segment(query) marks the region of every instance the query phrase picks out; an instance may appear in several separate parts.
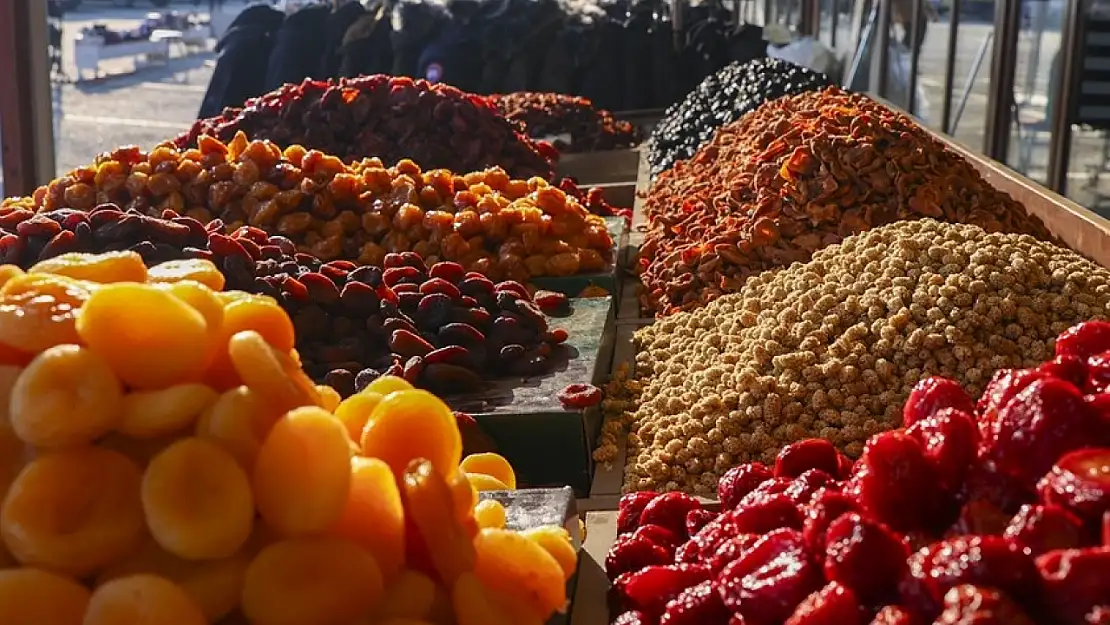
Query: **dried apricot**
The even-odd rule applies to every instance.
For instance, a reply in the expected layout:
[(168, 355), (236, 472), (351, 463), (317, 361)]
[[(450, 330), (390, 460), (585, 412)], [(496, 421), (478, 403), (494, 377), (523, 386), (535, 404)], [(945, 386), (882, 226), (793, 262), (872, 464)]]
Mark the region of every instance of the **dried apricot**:
[(532, 608), (541, 614), (546, 615), (565, 610), (567, 600), (564, 574), (561, 566), (545, 549), (532, 540), (514, 531), (488, 528), (480, 531), (474, 542), (477, 557), (474, 571), (478, 578), (496, 594), (521, 594)]
[(117, 251), (97, 254), (75, 252), (63, 254), (39, 262), (29, 268), (27, 273), (51, 274), (98, 283), (133, 282), (147, 282), (148, 272), (140, 254), (132, 251)]
[(117, 432), (112, 432), (97, 441), (97, 446), (119, 452), (133, 461), (141, 467), (145, 467), (151, 460), (168, 446), (180, 438), (181, 433), (177, 432), (152, 438), (133, 438)]
[(162, 547), (174, 554), (189, 560), (228, 558), (241, 548), (251, 534), (254, 515), (254, 504), (249, 477), (232, 455), (213, 442), (190, 436), (175, 443), (151, 460), (142, 480), (142, 503), (151, 534)]
[[(209, 367), (227, 345), (222, 335), (224, 309), (222, 301), (218, 298), (217, 293), (201, 283), (189, 280), (179, 282), (154, 284), (156, 288), (168, 292), (193, 308), (204, 317), (207, 327), (207, 347), (206, 362)], [(238, 384), (234, 372), (228, 363), (229, 374), (215, 380), (219, 385), (214, 387), (221, 391)], [(232, 378), (225, 382), (225, 378)]]
[(7, 264), (9, 265), (0, 265), (0, 287), (1, 287), (14, 277), (25, 275), (25, 273), (21, 268), (16, 265)]
[(91, 295), (78, 315), (77, 330), (84, 343), (107, 359), (118, 376), (133, 389), (158, 389), (185, 382), (199, 381), (207, 365), (209, 347), (207, 321), (200, 312), (171, 294), (148, 285), (117, 283), (102, 286)]
[(375, 623), (390, 619), (427, 619), (431, 613), (436, 593), (436, 584), (431, 578), (419, 572), (404, 568), (386, 587), (385, 596), (389, 597), (389, 601), (381, 602), (373, 615)]
[(457, 473), (462, 450), (462, 443), (454, 415), (444, 403), (432, 394), (422, 390), (403, 390), (386, 394), (372, 412), (360, 438), (363, 454), (368, 457), (382, 458), (397, 474), (403, 473), (412, 461), (419, 458), (429, 459), (440, 476), (449, 477)]
[(82, 625), (207, 625), (207, 620), (201, 609), (183, 588), (160, 576), (148, 574), (138, 574), (112, 580), (100, 586), (93, 592)]
[(226, 303), (224, 310), (224, 331), (228, 338), (241, 331), (252, 330), (259, 333), (271, 347), (282, 352), (287, 352), (294, 348), (294, 330), (292, 322), (287, 313), (272, 298), (265, 296), (253, 296)]
[(222, 393), (212, 406), (201, 415), (196, 424), (196, 436), (216, 442), (233, 455), (248, 472), (253, 472), (256, 457), (261, 446), (273, 425), (281, 418), (282, 413), (264, 401), (253, 391), (245, 386), (239, 386)]
[(0, 570), (0, 623), (15, 625), (73, 625), (80, 624), (90, 599), (90, 591), (72, 579), (42, 570), (26, 567)]
[(245, 384), (261, 398), (282, 412), (305, 406), (319, 406), (320, 398), (314, 384), (290, 358), (269, 345), (259, 332), (251, 330), (239, 332), (232, 337), (228, 344), (228, 351), (236, 371)]
[(135, 463), (118, 452), (94, 446), (42, 455), (28, 464), (12, 484), (0, 512), (0, 531), (9, 550), (23, 563), (81, 577), (90, 574), (130, 553), (140, 545), (146, 529), (140, 495), (141, 471)]
[(496, 528), (500, 529), (505, 527), (507, 518), (505, 508), (499, 501), (489, 499), (478, 502), (474, 509), (474, 517), (477, 523), (480, 528)]
[(573, 546), (569, 532), (564, 528), (552, 525), (534, 528), (522, 531), (521, 534), (543, 547), (560, 565), (567, 580), (574, 574), (577, 567), (577, 554)]
[(320, 533), (332, 527), (344, 511), (350, 494), (352, 475), (347, 434), (341, 423), (321, 408), (307, 407), (291, 411), (276, 423), (260, 448), (254, 468), (253, 481), (258, 510), (266, 522), (285, 537)]
[(332, 534), (355, 542), (367, 550), (377, 561), (384, 577), (389, 580), (401, 568), (404, 558), (404, 544), (405, 513), (394, 475), (388, 465), (377, 459), (356, 457), (351, 459), (350, 466), (351, 475), (349, 495), (342, 513), (331, 529)]
[(450, 585), (464, 572), (472, 570), (475, 562), (475, 550), (470, 538), (455, 518), (451, 492), (442, 476), (429, 460), (421, 459), (413, 462), (404, 473), (401, 490), (406, 509), (428, 550), (432, 563), (441, 579)]
[(508, 615), (501, 611), (491, 599), (493, 593), (471, 572), (462, 573), (452, 586), (451, 599), (458, 625), (516, 625), (510, 619)]
[(26, 353), (38, 353), (56, 345), (81, 343), (76, 327), (77, 311), (84, 305), (91, 295), (94, 285), (69, 278), (47, 274), (28, 274), (10, 279), (0, 290), (0, 343)]
[(352, 440), (359, 441), (363, 430), (372, 412), (384, 396), (378, 393), (364, 390), (343, 400), (335, 410), (334, 414), (345, 426)]
[(475, 489), (480, 492), (487, 491), (510, 490), (507, 484), (491, 476), (480, 473), (466, 473), (465, 475)]
[(516, 625), (543, 625), (545, 620), (530, 603), (527, 599), (516, 594), (490, 593), (490, 600), (501, 611), (508, 615), (509, 621)]
[(382, 376), (377, 378), (364, 388), (363, 392), (379, 393), (383, 396), (396, 391), (409, 390), (415, 388), (402, 378), (395, 376)]
[(173, 283), (189, 280), (200, 283), (215, 291), (222, 291), (225, 285), (225, 277), (212, 262), (204, 259), (184, 259), (164, 262), (149, 268), (148, 274), (150, 282)]
[(137, 438), (152, 438), (174, 433), (193, 425), (198, 417), (219, 398), (219, 393), (205, 385), (194, 383), (186, 383), (159, 390), (135, 391), (124, 395), (122, 401), (122, 416), (117, 428), (123, 434)]
[(498, 480), (510, 489), (516, 489), (516, 480), (515, 473), (508, 461), (498, 454), (486, 452), (471, 454), (464, 458), (460, 465), (460, 469), (465, 472), (482, 474), (490, 476)]
[(11, 390), (9, 419), (14, 430), (23, 441), (35, 446), (53, 448), (88, 443), (104, 435), (119, 423), (123, 393), (121, 384), (106, 360), (91, 350), (77, 345), (57, 345), (39, 354), (20, 374)]
[(326, 411), (333, 412), (337, 409), (343, 399), (338, 392), (333, 387), (322, 384), (317, 384), (316, 389), (320, 397), (321, 405)]
[(354, 620), (369, 613), (383, 596), (383, 581), (377, 564), (371, 555), (354, 543), (343, 539), (315, 537), (286, 540), (268, 546), (258, 555), (247, 570), (242, 599), (242, 612), (253, 625), (303, 625), (307, 623), (342, 623)]
[(448, 485), (451, 491), (456, 517), (460, 519), (469, 519), (473, 517), (474, 509), (479, 500), (478, 491), (473, 485), (464, 473), (459, 473), (448, 479)]

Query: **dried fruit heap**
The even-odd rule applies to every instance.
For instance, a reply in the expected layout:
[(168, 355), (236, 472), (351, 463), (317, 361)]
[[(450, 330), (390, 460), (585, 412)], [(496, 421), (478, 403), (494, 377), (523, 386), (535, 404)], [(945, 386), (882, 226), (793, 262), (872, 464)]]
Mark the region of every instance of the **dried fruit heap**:
[[(171, 271), (148, 270), (136, 255), (91, 256), (80, 263), (48, 261), (26, 274), (9, 265), (0, 269), (0, 377), (9, 408), (0, 428), (0, 622), (42, 625), (143, 623), (276, 625), (413, 619), (433, 623), (473, 625), (534, 623), (565, 607), (565, 585), (577, 558), (566, 531), (552, 526), (519, 533), (504, 529), (505, 511), (493, 502), (478, 503), (477, 490), (515, 487), (513, 471), (501, 457), (489, 453), (461, 458), (462, 441), (451, 411), (435, 398), (398, 378), (383, 377), (342, 403), (333, 389), (314, 386), (298, 366), (290, 321), (269, 299), (238, 292), (218, 292)], [(211, 265), (203, 275), (219, 275)]]
[[(625, 486), (637, 490), (681, 490), (708, 495), (727, 469), (744, 462), (772, 460), (783, 446), (807, 437), (822, 437), (856, 458), (870, 436), (900, 424), (900, 406), (918, 380), (934, 375), (951, 377), (977, 395), (998, 368), (1029, 367), (1051, 357), (1055, 336), (1083, 320), (1110, 317), (1110, 272), (1066, 249), (1025, 236), (986, 233), (978, 227), (921, 220), (894, 223), (857, 235), (817, 253), (810, 262), (753, 277), (741, 290), (694, 312), (672, 315), (638, 332), (637, 370), (643, 375), (638, 401), (626, 418), (631, 426)], [(620, 436), (616, 422), (607, 426), (609, 436)]]
[[(224, 287), (273, 297), (293, 320), (302, 367), (314, 380), (332, 385), (344, 398), (383, 374), (402, 375), (412, 384), (441, 393), (476, 390), (484, 378), (508, 375), (532, 375), (544, 371), (549, 357), (567, 337), (566, 331), (550, 327), (525, 287), (514, 281), (494, 282), (447, 260), (428, 267), (415, 253), (386, 254), (382, 267), (359, 267), (348, 261), (323, 262), (297, 250), (291, 240), (245, 225), (228, 236), (213, 232), (222, 228), (218, 221), (208, 223), (208, 230), (197, 220), (167, 212), (164, 220), (102, 204), (88, 213), (67, 209), (38, 213), (16, 209), (0, 216), (0, 262), (27, 269), (41, 261), (82, 262), (81, 254), (123, 250), (136, 252), (149, 267), (163, 262), (156, 274), (190, 275), (218, 289)], [(221, 273), (203, 275), (210, 260)]]
[(534, 142), (497, 113), (483, 97), (464, 93), (455, 87), (402, 77), (375, 75), (329, 81), (306, 80), (299, 85), (289, 84), (246, 103), (245, 107), (228, 109), (219, 117), (197, 121), (190, 131), (175, 139), (179, 148), (196, 147), (203, 134), (229, 141), (241, 130), (252, 138), (272, 140), (283, 148), (298, 144), (338, 156), (349, 162), (375, 156), (390, 164), (409, 158), (424, 168), (468, 172), (498, 166), (514, 177), (526, 179), (535, 176), (552, 179), (552, 162), (558, 155), (551, 146)]
[(640, 140), (639, 130), (628, 122), (615, 119), (610, 111), (596, 109), (590, 99), (562, 94), (534, 92), (518, 92), (510, 94), (489, 96), (492, 105), (509, 120), (521, 124), (529, 136), (538, 139), (552, 140), (558, 151), (568, 153), (623, 149), (635, 146)]
[(953, 380), (932, 377), (918, 385), (903, 409), (904, 428), (875, 435), (854, 464), (825, 440), (809, 439), (785, 447), (771, 466), (751, 462), (728, 471), (718, 483), (721, 513), (704, 510), (696, 498), (678, 493), (637, 492), (621, 498), (617, 537), (605, 564), (625, 611), (613, 623), (623, 625), (928, 625), (1088, 625), (1106, 623), (1110, 615), (1110, 396), (1110, 323), (1089, 321), (1066, 332), (1055, 343), (1055, 358), (1032, 369), (998, 371), (976, 405)]
[(147, 153), (127, 147), (100, 156), (92, 167), (77, 169), (37, 190), (33, 199), (7, 200), (3, 207), (51, 211), (67, 207), (85, 211), (109, 202), (159, 217), (166, 208), (204, 222), (219, 218), (230, 232), (247, 224), (294, 240), (298, 249), (325, 262), (340, 259), (379, 266), (388, 252), (414, 251), (431, 264), (448, 259), (495, 279), (507, 278), (525, 281), (528, 277), (546, 275), (562, 276), (602, 271), (612, 260), (613, 241), (602, 218), (588, 213), (577, 201), (540, 179), (512, 180), (498, 168), (460, 176), (444, 170), (423, 171), (409, 160), (386, 169), (377, 158), (346, 165), (336, 157), (294, 146), (281, 151), (273, 142), (248, 141), (241, 132), (228, 145), (206, 136), (198, 148), (181, 151), (163, 145)]
[(725, 293), (736, 292), (747, 278), (762, 271), (808, 260), (814, 252), (845, 237), (893, 221), (926, 217), (977, 225), (989, 231), (1029, 234), (1045, 240), (1054, 240), (1041, 222), (1003, 193), (986, 184), (970, 164), (933, 138), (912, 120), (863, 96), (832, 89), (773, 100), (724, 128), (694, 158), (657, 177), (643, 206), (651, 226), (640, 252), (645, 307), (662, 314), (695, 308)]

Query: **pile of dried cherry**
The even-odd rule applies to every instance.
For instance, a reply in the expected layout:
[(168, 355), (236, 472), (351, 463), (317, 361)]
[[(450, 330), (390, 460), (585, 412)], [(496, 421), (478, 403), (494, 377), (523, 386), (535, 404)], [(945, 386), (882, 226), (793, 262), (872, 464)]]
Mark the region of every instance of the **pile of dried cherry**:
[(518, 281), (493, 282), (450, 261), (428, 266), (413, 252), (386, 255), (382, 268), (338, 260), (325, 263), (309, 254), (297, 252), (291, 240), (246, 225), (227, 236), (219, 219), (206, 224), (167, 210), (161, 219), (106, 203), (89, 212), (61, 209), (37, 214), (16, 208), (0, 216), (0, 262), (27, 268), (41, 260), (72, 252), (136, 251), (148, 265), (186, 258), (204, 258), (213, 261), (226, 278), (226, 288), (273, 296), (290, 315), (296, 328), (297, 346), (305, 372), (348, 396), (383, 374), (403, 376), (412, 384), (444, 394), (475, 390), (488, 377), (541, 374), (568, 335), (564, 329), (550, 328), (543, 310), (566, 309), (567, 297), (554, 292), (537, 292), (534, 298)]
[(455, 87), (402, 77), (375, 75), (328, 81), (306, 80), (300, 84), (287, 84), (274, 91), (246, 102), (243, 108), (227, 108), (221, 116), (196, 121), (191, 129), (174, 140), (179, 148), (197, 147), (200, 136), (209, 135), (228, 143), (240, 129), (253, 139), (267, 139), (284, 148), (295, 144), (337, 156), (349, 162), (376, 156), (389, 165), (408, 158), (427, 170), (442, 168), (457, 172), (473, 172), (497, 165), (516, 178), (527, 179), (536, 175), (550, 181), (558, 152), (549, 144), (531, 140), (497, 112), (484, 97), (464, 93)]
[(616, 119), (610, 111), (596, 108), (588, 98), (555, 93), (533, 92), (517, 92), (509, 94), (488, 96), (492, 105), (509, 120), (520, 123), (529, 136), (538, 140), (551, 140), (560, 152), (568, 153), (626, 149), (635, 146), (643, 138), (640, 130), (629, 122)]
[(999, 371), (976, 403), (953, 381), (934, 377), (921, 382), (904, 405), (904, 428), (874, 435), (854, 463), (823, 439), (806, 439), (783, 448), (772, 468), (754, 462), (731, 469), (718, 484), (721, 512), (710, 511), (689, 494), (641, 492), (625, 495), (620, 502), (617, 537), (605, 565), (621, 610), (614, 625), (1035, 625), (1089, 625), (1110, 623), (1110, 322), (1088, 322), (1063, 333), (1056, 342), (1056, 358), (1035, 369)]

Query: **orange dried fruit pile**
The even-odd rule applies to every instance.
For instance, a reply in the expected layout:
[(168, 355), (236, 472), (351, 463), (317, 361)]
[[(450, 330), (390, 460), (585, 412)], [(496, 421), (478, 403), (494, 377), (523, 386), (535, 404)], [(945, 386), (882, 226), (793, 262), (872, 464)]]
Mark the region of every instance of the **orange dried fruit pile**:
[(0, 422), (0, 623), (33, 621), (38, 625), (201, 625), (223, 623), (278, 625), (414, 622), (436, 625), (485, 625), (539, 623), (566, 606), (565, 584), (574, 570), (575, 554), (569, 535), (557, 527), (521, 532), (506, 529), (506, 510), (492, 499), (479, 503), (478, 490), (516, 487), (514, 471), (500, 455), (478, 453), (465, 459), (454, 415), (440, 400), (398, 378), (382, 377), (342, 403), (332, 388), (315, 386), (301, 370), (288, 317), (270, 298), (219, 292), (196, 278), (206, 271), (145, 268), (136, 254), (120, 253), (104, 256), (76, 254), (25, 272), (0, 266), (0, 399), (7, 395), (8, 414)]

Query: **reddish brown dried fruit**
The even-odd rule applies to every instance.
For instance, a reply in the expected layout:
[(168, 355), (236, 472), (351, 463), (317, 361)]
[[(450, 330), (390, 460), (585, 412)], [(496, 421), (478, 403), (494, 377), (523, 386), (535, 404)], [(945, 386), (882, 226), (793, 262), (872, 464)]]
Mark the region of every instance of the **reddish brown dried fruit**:
[(639, 526), (643, 509), (660, 494), (650, 491), (641, 491), (622, 495), (618, 503), (617, 531), (619, 535), (632, 532)]
[(718, 517), (720, 513), (700, 508), (688, 511), (686, 518), (685, 525), (688, 536), (693, 536), (709, 523)]
[(430, 294), (434, 293), (443, 294), (453, 299), (457, 299), (461, 298), (461, 292), (454, 284), (442, 278), (433, 277), (423, 282), (419, 287), (419, 292), (423, 294)]
[[(719, 574), (727, 565), (741, 557), (764, 537), (758, 534), (745, 533), (730, 538), (721, 543), (712, 554), (704, 562), (711, 569), (714, 575)], [(774, 530), (778, 531), (790, 531), (788, 530)]]
[(596, 386), (589, 384), (572, 384), (559, 391), (557, 396), (562, 405), (569, 408), (581, 409), (596, 405), (601, 402), (604, 393)]
[(393, 332), (389, 341), (389, 346), (392, 351), (406, 358), (414, 356), (424, 356), (433, 351), (434, 347), (421, 337), (408, 330), (398, 329)]
[(820, 570), (810, 561), (801, 533), (795, 530), (780, 530), (766, 535), (738, 559), (729, 564), (717, 577), (717, 588), (726, 607), (754, 623), (776, 623), (784, 621), (807, 596), (822, 585)]
[(934, 621), (934, 625), (1034, 625), (1033, 621), (1008, 597), (994, 589), (977, 587), (972, 585), (960, 585), (949, 590), (944, 597), (944, 609), (940, 616)]
[(952, 492), (962, 484), (977, 454), (979, 433), (974, 418), (966, 412), (953, 408), (943, 408), (916, 422), (906, 430), (906, 434), (915, 438), (921, 445), (943, 488), (947, 491)]
[(718, 497), (723, 509), (728, 510), (734, 509), (744, 497), (765, 482), (773, 477), (772, 471), (760, 462), (743, 464), (730, 469), (718, 480)]
[(839, 491), (827, 489), (822, 489), (813, 496), (809, 504), (805, 508), (805, 517), (803, 525), (803, 535), (810, 551), (819, 561), (824, 559), (826, 547), (826, 533), (830, 524), (842, 515), (852, 512), (861, 512), (857, 501), (848, 495)]
[(790, 485), (782, 492), (799, 506), (806, 506), (819, 490), (839, 490), (840, 486), (832, 476), (819, 469), (809, 469), (792, 480)]
[(892, 431), (879, 434), (871, 438), (865, 446), (862, 456), (856, 464), (854, 473), (846, 489), (856, 496), (864, 509), (878, 520), (898, 531), (905, 531), (922, 528), (934, 520), (942, 502), (940, 484), (920, 444), (912, 437), (901, 432)]
[(640, 570), (650, 565), (666, 564), (671, 561), (671, 557), (666, 548), (654, 543), (643, 536), (636, 536), (632, 534), (626, 534), (618, 537), (608, 552), (605, 561), (606, 574), (611, 581), (623, 574)]
[(1043, 579), (1045, 600), (1051, 614), (1067, 625), (1082, 625), (1087, 614), (1097, 606), (1106, 605), (1110, 595), (1110, 547), (1092, 547), (1083, 549), (1071, 549), (1048, 552), (1037, 559), (1036, 564)]
[(946, 378), (934, 376), (920, 381), (912, 390), (903, 407), (903, 427), (909, 427), (922, 420), (931, 417), (943, 408), (952, 408), (967, 413), (974, 413), (975, 405), (957, 381)]
[(839, 469), (838, 452), (831, 442), (824, 439), (812, 438), (799, 441), (786, 446), (781, 450), (776, 458), (774, 470), (774, 477), (783, 477), (794, 478), (811, 469), (818, 469), (834, 477)]
[(1069, 355), (1061, 355), (1037, 367), (1036, 371), (1052, 377), (1061, 379), (1081, 388), (1085, 385), (1087, 378), (1087, 366), (1085, 361), (1075, 356)]
[(911, 612), (900, 606), (894, 605), (889, 605), (881, 608), (872, 620), (869, 625), (917, 625), (918, 622)]
[(712, 625), (716, 623), (724, 623), (730, 614), (710, 581), (708, 580), (688, 588), (666, 604), (663, 615), (659, 621), (659, 625)]
[(1006, 529), (1011, 517), (994, 503), (986, 499), (973, 499), (963, 505), (956, 520), (945, 535), (952, 536), (958, 536), (972, 534), (1000, 534)]
[(614, 589), (626, 608), (638, 610), (649, 616), (660, 616), (664, 611), (666, 604), (685, 590), (709, 579), (710, 573), (707, 567), (695, 564), (651, 565), (638, 571), (625, 574), (615, 580)]
[(869, 605), (879, 605), (897, 597), (898, 582), (904, 575), (907, 568), (908, 549), (899, 536), (883, 524), (855, 513), (847, 513), (832, 521), (827, 532), (824, 565), (826, 579), (837, 582), (853, 590), (860, 599)]
[(1074, 451), (1061, 457), (1038, 484), (1038, 490), (1043, 501), (1063, 507), (1093, 525), (1101, 521), (1106, 513), (1110, 513), (1110, 448), (1093, 448)]
[(538, 290), (533, 296), (533, 300), (540, 309), (546, 312), (551, 312), (560, 313), (566, 311), (569, 307), (569, 298), (564, 294), (559, 292), (544, 290)]
[(1003, 533), (1004, 537), (1025, 547), (1030, 555), (1035, 557), (1052, 550), (1067, 549), (1080, 546), (1082, 541), (1082, 525), (1080, 519), (1059, 506), (1025, 505), (1011, 521)]
[(1057, 356), (1074, 356), (1084, 361), (1091, 356), (1110, 350), (1110, 322), (1100, 321), (1088, 321), (1079, 324), (1062, 333), (1056, 340), (1055, 351)]
[(685, 539), (688, 536), (686, 532), (685, 520), (689, 511), (702, 508), (700, 503), (696, 498), (684, 493), (670, 492), (657, 496), (645, 506), (639, 520), (640, 526), (649, 524), (658, 525)]
[(674, 552), (677, 547), (684, 542), (684, 538), (665, 528), (659, 525), (651, 524), (643, 524), (634, 531), (632, 535), (641, 537), (653, 543), (663, 547), (668, 551), (669, 557), (673, 557)]
[(852, 590), (844, 587), (836, 582), (831, 582), (824, 587), (806, 598), (795, 610), (792, 616), (786, 621), (785, 625), (860, 625), (864, 623), (865, 613)]

